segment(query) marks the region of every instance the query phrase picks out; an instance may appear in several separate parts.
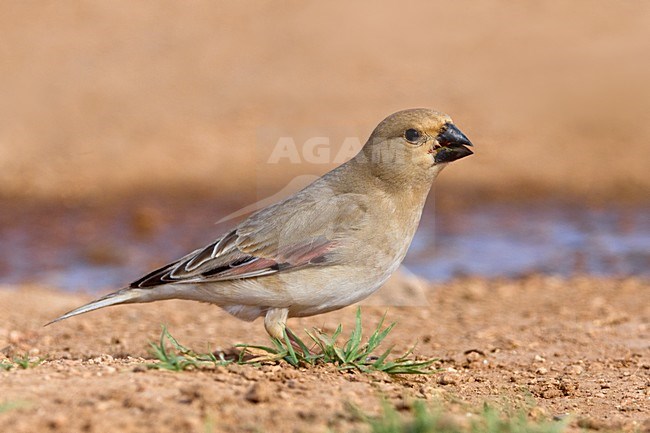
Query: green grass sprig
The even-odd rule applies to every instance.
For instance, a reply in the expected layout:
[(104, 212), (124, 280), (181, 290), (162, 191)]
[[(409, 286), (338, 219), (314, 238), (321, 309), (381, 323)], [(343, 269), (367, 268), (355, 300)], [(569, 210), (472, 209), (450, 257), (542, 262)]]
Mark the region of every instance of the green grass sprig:
[[(153, 353), (159, 362), (147, 364), (147, 368), (158, 369), (162, 369), (174, 371), (180, 371), (225, 365), (231, 362), (222, 357), (218, 358), (211, 352), (203, 354), (197, 353), (181, 344), (170, 334), (165, 325), (162, 325), (162, 330), (159, 342), (155, 343), (151, 342), (150, 345)], [(171, 350), (167, 347), (171, 344)]]
[(27, 354), (23, 355), (14, 357), (12, 361), (4, 360), (0, 361), (0, 370), (4, 370), (7, 371), (13, 368), (20, 367), (18, 368), (25, 369), (34, 368), (46, 360), (43, 358), (35, 358), (31, 357)]
[(331, 335), (316, 329), (305, 331), (310, 340), (305, 341), (288, 329), (284, 331), (283, 340), (271, 339), (272, 346), (242, 344), (235, 346), (240, 349), (239, 358), (230, 361), (221, 354), (217, 357), (214, 353), (198, 353), (182, 345), (169, 332), (163, 324), (159, 342), (150, 344), (152, 352), (159, 362), (148, 364), (149, 368), (177, 371), (205, 368), (209, 368), (234, 362), (240, 364), (259, 364), (285, 361), (293, 367), (312, 366), (326, 364), (332, 364), (342, 371), (354, 370), (366, 373), (376, 371), (391, 374), (428, 374), (436, 371), (431, 367), (438, 359), (417, 360), (412, 355), (415, 345), (401, 356), (391, 358), (392, 346), (375, 356), (379, 348), (396, 324), (384, 327), (385, 314), (367, 340), (363, 343), (363, 333), (361, 310), (357, 309), (355, 326), (347, 340), (339, 344), (342, 332), (342, 325), (338, 326)]
[(342, 332), (342, 328), (340, 324), (331, 335), (314, 328), (313, 332), (305, 331), (308, 336), (312, 341), (312, 349), (301, 339), (287, 328), (283, 340), (272, 339), (273, 346), (237, 345), (245, 352), (251, 348), (265, 352), (266, 354), (243, 362), (248, 363), (256, 363), (283, 360), (295, 367), (322, 364), (334, 364), (341, 370), (355, 370), (363, 372), (381, 371), (390, 374), (427, 374), (433, 372), (432, 366), (438, 359), (416, 360), (411, 357), (415, 345), (401, 356), (394, 359), (388, 359), (394, 347), (389, 347), (378, 356), (374, 354), (396, 324), (394, 323), (384, 328), (385, 314), (366, 342), (362, 342), (363, 332), (361, 310), (357, 308), (355, 326), (349, 337), (342, 345), (337, 344)]
[(506, 413), (486, 404), (478, 412), (463, 420), (453, 418), (441, 408), (430, 407), (418, 400), (406, 415), (402, 415), (386, 404), (382, 413), (377, 417), (361, 416), (369, 426), (372, 433), (560, 433), (566, 430), (567, 420), (557, 421), (548, 419), (534, 420), (529, 419), (525, 410), (520, 410), (510, 414)]

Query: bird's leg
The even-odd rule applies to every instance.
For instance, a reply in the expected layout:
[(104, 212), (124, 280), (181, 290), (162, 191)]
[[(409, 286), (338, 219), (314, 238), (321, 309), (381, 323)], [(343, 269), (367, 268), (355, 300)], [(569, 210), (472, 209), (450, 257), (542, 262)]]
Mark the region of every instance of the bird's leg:
[(288, 308), (270, 308), (266, 313), (264, 321), (265, 328), (267, 332), (271, 337), (281, 341), (284, 339), (284, 334), (286, 326), (286, 322), (288, 315)]
[[(267, 311), (264, 322), (267, 333), (272, 337), (284, 343), (285, 332), (293, 348), (301, 353), (305, 351), (304, 345), (298, 342), (298, 338), (290, 329), (286, 327), (286, 322), (288, 315), (288, 309), (284, 308), (272, 308)], [(309, 349), (307, 349), (308, 353), (314, 355), (314, 353)]]

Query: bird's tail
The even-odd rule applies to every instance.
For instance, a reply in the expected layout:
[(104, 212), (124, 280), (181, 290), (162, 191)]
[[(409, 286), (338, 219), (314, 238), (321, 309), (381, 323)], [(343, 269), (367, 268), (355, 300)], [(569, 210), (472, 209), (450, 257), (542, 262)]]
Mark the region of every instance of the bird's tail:
[(68, 312), (61, 316), (47, 323), (45, 326), (52, 324), (77, 315), (114, 305), (138, 302), (142, 302), (142, 294), (140, 289), (125, 288), (109, 294)]

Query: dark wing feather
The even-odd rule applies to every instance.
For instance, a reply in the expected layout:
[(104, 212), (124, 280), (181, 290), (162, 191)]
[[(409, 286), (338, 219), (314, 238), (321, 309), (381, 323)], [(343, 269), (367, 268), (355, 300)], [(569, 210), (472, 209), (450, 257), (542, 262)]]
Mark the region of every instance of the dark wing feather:
[(233, 231), (213, 243), (184, 257), (177, 261), (162, 267), (148, 274), (131, 284), (131, 288), (143, 288), (172, 283), (187, 283), (219, 281), (257, 277), (306, 266), (312, 264), (324, 264), (326, 260), (325, 255), (333, 247), (333, 242), (324, 240), (316, 245), (311, 244), (309, 248), (302, 246), (290, 252), (282, 260), (263, 257), (247, 253), (237, 247), (238, 235)]

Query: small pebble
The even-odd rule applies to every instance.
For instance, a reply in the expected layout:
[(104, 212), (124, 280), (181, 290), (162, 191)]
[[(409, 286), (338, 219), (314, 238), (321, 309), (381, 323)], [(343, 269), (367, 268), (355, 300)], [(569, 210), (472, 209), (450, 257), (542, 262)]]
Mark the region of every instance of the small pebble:
[(459, 379), (458, 375), (453, 373), (444, 373), (439, 377), (438, 382), (441, 385), (453, 385), (458, 383), (458, 379)]
[(265, 384), (262, 382), (257, 382), (249, 389), (245, 396), (246, 400), (253, 403), (259, 403), (268, 402), (271, 398), (272, 393), (269, 385)]

